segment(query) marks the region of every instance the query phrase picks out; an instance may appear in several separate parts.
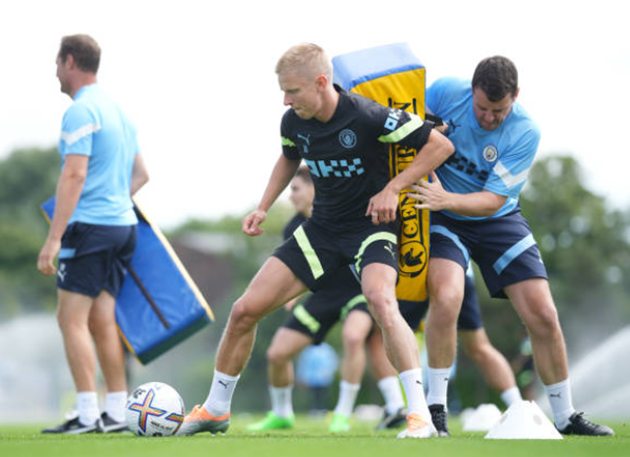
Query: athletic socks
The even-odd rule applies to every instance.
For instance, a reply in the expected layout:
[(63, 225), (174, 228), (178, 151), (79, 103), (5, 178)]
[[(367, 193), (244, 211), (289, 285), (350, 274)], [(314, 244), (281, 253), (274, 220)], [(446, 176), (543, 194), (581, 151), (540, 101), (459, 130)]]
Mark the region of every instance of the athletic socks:
[(393, 414), (405, 406), (399, 379), (395, 376), (389, 376), (378, 381), (377, 385), (385, 401), (385, 410), (387, 414)]
[(561, 430), (565, 428), (569, 423), (569, 417), (576, 411), (573, 407), (569, 379), (566, 380), (552, 385), (545, 385), (545, 389), (554, 417), (554, 422), (557, 428)]
[(431, 417), (424, 394), (424, 390), (422, 382), (422, 371), (420, 368), (410, 369), (399, 374), (399, 377), (403, 385), (407, 400), (408, 415), (417, 414), (430, 421)]
[(214, 370), (214, 375), (209, 394), (203, 406), (213, 417), (220, 417), (225, 415), (230, 412), (231, 402), (235, 387), (240, 375), (232, 376)]
[(126, 391), (119, 391), (117, 392), (108, 392), (106, 396), (105, 411), (108, 415), (111, 418), (117, 422), (125, 422), (125, 407), (128, 395)]
[(505, 405), (509, 408), (514, 402), (523, 400), (520, 391), (517, 386), (514, 386), (501, 393), (501, 398)]
[(79, 416), (79, 422), (84, 425), (88, 426), (94, 424), (100, 416), (98, 405), (97, 393), (88, 391), (86, 392), (77, 392), (77, 405)]
[(339, 394), (339, 398), (336, 407), (334, 411), (337, 414), (341, 414), (347, 417), (351, 416), (352, 412), (353, 412), (357, 396), (360, 388), (360, 384), (352, 384), (346, 381), (342, 380), (340, 383)]
[(277, 417), (284, 418), (289, 418), (293, 416), (294, 412), (292, 406), (292, 394), (293, 386), (292, 385), (285, 387), (277, 387), (269, 386), (269, 390), (271, 401), (272, 411)]
[(451, 368), (434, 368), (428, 367), (427, 373), (428, 375), (428, 385), (427, 404), (432, 405), (436, 404), (443, 405), (446, 409), (447, 401), (447, 395), (449, 379), (450, 379)]

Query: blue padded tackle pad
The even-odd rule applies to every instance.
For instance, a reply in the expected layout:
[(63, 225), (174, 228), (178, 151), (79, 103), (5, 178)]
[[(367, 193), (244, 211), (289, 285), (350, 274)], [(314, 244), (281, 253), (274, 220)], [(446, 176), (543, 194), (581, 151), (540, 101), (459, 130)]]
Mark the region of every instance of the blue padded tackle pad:
[[(187, 271), (158, 227), (151, 224), (142, 211), (135, 204), (134, 209), (138, 218), (138, 239), (136, 249), (116, 302), (116, 319), (122, 339), (130, 352), (134, 354), (141, 363), (146, 364), (153, 360), (190, 336), (214, 320), (212, 311)], [(50, 221), (54, 213), (55, 197), (42, 204), (42, 210)]]

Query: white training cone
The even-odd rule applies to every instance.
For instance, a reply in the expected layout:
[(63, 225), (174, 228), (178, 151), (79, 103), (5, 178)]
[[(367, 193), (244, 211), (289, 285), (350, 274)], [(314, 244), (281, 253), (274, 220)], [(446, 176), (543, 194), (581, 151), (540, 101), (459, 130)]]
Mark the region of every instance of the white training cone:
[(489, 431), (501, 418), (501, 413), (498, 407), (494, 404), (482, 404), (462, 418), (464, 431)]
[(513, 403), (510, 407), (501, 417), (499, 421), (490, 430), (485, 437), (487, 439), (563, 439), (561, 435), (536, 403), (532, 401), (519, 401)]

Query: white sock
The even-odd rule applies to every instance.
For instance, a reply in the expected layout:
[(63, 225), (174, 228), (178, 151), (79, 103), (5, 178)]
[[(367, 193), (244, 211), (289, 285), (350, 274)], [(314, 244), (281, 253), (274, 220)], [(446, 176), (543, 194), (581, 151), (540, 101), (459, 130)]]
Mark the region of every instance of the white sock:
[(385, 401), (385, 410), (387, 414), (393, 414), (405, 406), (399, 379), (395, 376), (389, 376), (378, 381), (377, 385)]
[(118, 422), (125, 422), (125, 411), (126, 401), (128, 396), (126, 391), (119, 391), (117, 392), (108, 392), (106, 396), (106, 401), (105, 412), (114, 420)]
[(98, 403), (97, 393), (88, 391), (86, 392), (77, 392), (77, 405), (80, 423), (84, 425), (91, 425), (96, 422), (100, 415)]
[(569, 423), (569, 417), (576, 411), (573, 407), (569, 379), (555, 384), (544, 386), (554, 417), (555, 426), (559, 429), (564, 429)]
[(231, 402), (235, 387), (240, 375), (234, 376), (230, 376), (214, 370), (214, 375), (209, 394), (203, 406), (213, 417), (220, 417), (230, 413)]
[(360, 389), (360, 384), (352, 384), (346, 381), (342, 380), (340, 383), (339, 394), (339, 398), (336, 407), (334, 411), (337, 414), (341, 414), (349, 417), (353, 412), (357, 396)]
[(514, 402), (523, 400), (520, 391), (517, 386), (514, 386), (501, 393), (501, 398), (505, 405), (509, 408)]
[(446, 410), (447, 401), (447, 395), (449, 379), (450, 379), (451, 368), (434, 368), (428, 367), (428, 384), (427, 404), (432, 405), (436, 404), (443, 405)]
[(431, 420), (431, 416), (426, 401), (422, 381), (422, 372), (421, 368), (410, 369), (399, 374), (399, 377), (403, 385), (407, 400), (408, 414), (420, 414), (424, 419)]
[(289, 418), (293, 416), (294, 412), (292, 406), (292, 394), (293, 386), (292, 385), (285, 387), (277, 387), (269, 386), (269, 391), (271, 399), (272, 411), (275, 415), (281, 418)]

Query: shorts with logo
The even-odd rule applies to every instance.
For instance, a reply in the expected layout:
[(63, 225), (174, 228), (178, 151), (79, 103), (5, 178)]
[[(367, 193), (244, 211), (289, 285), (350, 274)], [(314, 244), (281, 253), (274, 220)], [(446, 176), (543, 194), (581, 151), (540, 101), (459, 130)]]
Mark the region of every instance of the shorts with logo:
[(316, 291), (322, 288), (323, 283), (329, 275), (339, 268), (350, 264), (358, 277), (364, 267), (372, 263), (382, 263), (390, 266), (398, 272), (398, 254), (396, 232), (396, 224), (382, 224), (375, 227), (366, 217), (366, 224), (361, 230), (331, 231), (316, 223), (313, 219), (309, 219), (294, 231), (293, 235), (272, 254), (289, 267), (294, 274), (312, 291)]
[(538, 247), (527, 222), (518, 209), (511, 213), (495, 219), (472, 220), (462, 221), (453, 219), (434, 211), (431, 215), (430, 257), (450, 259), (461, 265), (465, 271), (472, 258), (478, 265), (491, 296), (497, 298), (506, 298), (504, 288), (509, 285), (532, 278), (548, 278)]
[(123, 226), (110, 226), (89, 224), (78, 222), (74, 222), (68, 226), (62, 238), (62, 244), (59, 256), (59, 264), (57, 276), (57, 288), (86, 295), (92, 297), (97, 297), (104, 289), (116, 298), (122, 285), (127, 266), (130, 262), (136, 245), (137, 235), (137, 225)]
[(297, 331), (311, 337), (316, 345), (323, 341), (330, 330), (337, 322), (344, 321), (349, 312), (358, 310), (369, 314), (366, 300), (362, 294), (360, 285), (352, 273), (349, 267), (341, 267), (327, 278), (320, 289), (309, 296), (304, 303), (297, 304), (292, 310), (292, 315), (282, 326)]

